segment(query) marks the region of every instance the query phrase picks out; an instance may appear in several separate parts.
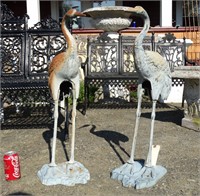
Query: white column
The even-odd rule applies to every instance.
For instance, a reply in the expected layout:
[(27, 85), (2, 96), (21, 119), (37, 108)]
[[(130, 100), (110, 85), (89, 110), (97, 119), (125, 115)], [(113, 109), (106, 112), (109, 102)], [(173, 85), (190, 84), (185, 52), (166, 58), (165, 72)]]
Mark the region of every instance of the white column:
[(172, 25), (172, 0), (160, 0), (160, 18), (161, 16), (160, 21), (161, 28), (162, 27), (171, 27)]
[(29, 14), (30, 19), (28, 21), (28, 27), (31, 27), (38, 22), (40, 22), (40, 0), (26, 0), (27, 12), (28, 16)]

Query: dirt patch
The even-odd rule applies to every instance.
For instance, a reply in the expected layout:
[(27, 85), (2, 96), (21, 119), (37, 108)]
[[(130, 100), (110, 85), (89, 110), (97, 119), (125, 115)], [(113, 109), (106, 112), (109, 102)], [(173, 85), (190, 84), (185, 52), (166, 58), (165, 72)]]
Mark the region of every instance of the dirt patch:
[[(183, 111), (179, 107), (171, 106), (168, 108), (158, 108), (156, 115), (154, 140), (154, 144), (161, 144), (161, 150), (159, 155), (157, 164), (165, 167), (168, 171), (164, 178), (151, 188), (140, 190), (136, 190), (133, 188), (124, 188), (121, 183), (110, 178), (110, 172), (115, 168), (121, 165), (128, 160), (130, 153), (135, 120), (135, 115), (136, 109), (89, 109), (85, 116), (77, 111), (76, 128), (75, 159), (83, 164), (89, 170), (91, 178), (87, 184), (68, 187), (62, 185), (50, 186), (42, 185), (37, 176), (37, 172), (44, 164), (49, 163), (49, 159), (52, 134), (52, 127), (48, 127), (40, 129), (29, 129), (1, 130), (1, 160), (4, 152), (11, 150), (18, 152), (20, 156), (21, 168), (21, 179), (10, 182), (5, 181), (3, 165), (3, 161), (1, 161), (1, 195), (34, 195), (38, 196), (47, 195), (68, 195), (79, 196), (86, 195), (90, 196), (119, 195), (182, 195), (200, 195), (200, 166), (199, 161), (200, 149), (199, 132), (187, 129), (180, 126)], [(137, 159), (146, 159), (148, 149), (151, 109), (143, 109), (139, 130), (140, 130), (137, 141), (136, 156)], [(64, 142), (63, 138), (63, 130), (59, 130), (58, 135), (56, 160), (58, 164), (66, 161), (70, 154), (70, 141)]]

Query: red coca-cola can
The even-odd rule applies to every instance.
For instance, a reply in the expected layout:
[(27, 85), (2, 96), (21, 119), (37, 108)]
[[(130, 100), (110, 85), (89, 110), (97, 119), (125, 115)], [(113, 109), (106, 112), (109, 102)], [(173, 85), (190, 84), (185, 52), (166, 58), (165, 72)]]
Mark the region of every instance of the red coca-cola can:
[(5, 175), (5, 179), (8, 181), (19, 179), (21, 176), (20, 171), (20, 167), (19, 156), (16, 152), (12, 151), (10, 151), (4, 154), (4, 165)]

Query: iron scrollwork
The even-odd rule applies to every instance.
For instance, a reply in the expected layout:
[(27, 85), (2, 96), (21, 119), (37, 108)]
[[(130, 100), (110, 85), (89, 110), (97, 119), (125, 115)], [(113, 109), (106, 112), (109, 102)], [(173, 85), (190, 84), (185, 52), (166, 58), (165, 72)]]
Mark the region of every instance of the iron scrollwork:
[(93, 45), (91, 48), (91, 62), (90, 60), (91, 68), (91, 72), (94, 73), (107, 72), (107, 73), (111, 72), (115, 72), (119, 71), (117, 69), (118, 65), (117, 67), (117, 46), (109, 45)]
[(129, 72), (134, 72), (135, 69), (134, 64), (133, 49), (133, 45), (122, 45), (122, 55), (123, 53), (122, 57), (123, 67), (123, 72), (126, 72), (124, 73), (128, 72), (131, 73)]
[(55, 20), (50, 17), (49, 18), (43, 19), (39, 22), (34, 25), (34, 26), (29, 29), (32, 30), (38, 30), (36, 31), (40, 30), (43, 31), (47, 30), (50, 31), (59, 30), (60, 28), (60, 24)]
[(186, 65), (185, 64), (185, 59), (184, 55), (185, 51), (185, 46), (180, 41), (176, 40), (176, 37), (171, 33), (167, 33), (169, 34), (165, 34), (161, 41), (159, 41), (156, 45), (156, 51), (162, 55), (167, 61), (169, 63), (170, 69), (173, 73), (175, 67), (182, 66)]
[(47, 18), (42, 20), (34, 25), (33, 27), (28, 30), (29, 44), (29, 77), (33, 79), (38, 75), (42, 75), (46, 77), (47, 79), (48, 67), (49, 63), (54, 56), (59, 53), (65, 50), (66, 48), (66, 42), (61, 32), (60, 25), (57, 21), (51, 18)]
[(23, 73), (23, 65), (24, 61), (23, 50), (24, 37), (20, 35), (15, 35), (7, 37), (2, 36), (0, 39), (1, 58), (2, 62), (1, 69), (2, 75), (22, 75)]
[[(122, 38), (122, 42), (121, 46), (122, 48), (120, 49), (122, 53), (121, 59), (122, 71), (123, 73), (128, 74), (136, 73), (134, 62), (134, 46), (135, 38), (137, 37), (131, 36), (123, 36)], [(151, 46), (152, 44), (151, 37), (148, 36), (144, 38), (143, 43), (143, 48), (146, 50), (152, 50)]]
[(90, 66), (91, 66), (89, 71), (93, 74), (95, 74), (99, 75), (101, 73), (105, 73), (103, 74), (110, 73), (117, 73), (118, 71), (118, 63), (119, 59), (118, 54), (118, 40), (116, 39), (112, 39), (107, 33), (103, 33), (95, 39), (92, 39), (88, 41), (91, 43), (90, 52), (90, 63), (89, 61)]
[(65, 50), (66, 48), (66, 42), (63, 36), (59, 35), (30, 35), (30, 60), (30, 76), (37, 74), (42, 74), (47, 75), (48, 70), (48, 66), (49, 62), (56, 54), (61, 52)]

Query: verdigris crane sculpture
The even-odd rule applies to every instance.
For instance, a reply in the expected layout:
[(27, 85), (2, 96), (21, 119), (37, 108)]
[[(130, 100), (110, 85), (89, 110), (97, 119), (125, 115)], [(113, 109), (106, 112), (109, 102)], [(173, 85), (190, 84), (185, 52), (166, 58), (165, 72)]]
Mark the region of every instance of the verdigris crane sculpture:
[[(153, 137), (154, 129), (155, 113), (157, 100), (163, 100), (167, 99), (171, 89), (171, 75), (169, 66), (165, 59), (158, 53), (153, 51), (145, 51), (142, 46), (142, 42), (148, 31), (150, 26), (150, 21), (149, 17), (147, 13), (141, 6), (137, 6), (130, 10), (132, 11), (133, 16), (137, 16), (142, 18), (144, 22), (144, 25), (142, 30), (136, 38), (134, 46), (134, 60), (136, 69), (139, 77), (138, 88), (138, 104), (137, 108), (136, 117), (135, 129), (133, 139), (131, 155), (129, 161), (120, 167), (112, 171), (112, 178), (122, 181), (123, 185), (128, 187), (131, 186), (135, 187), (137, 189), (146, 188), (155, 185), (160, 178), (164, 176), (167, 171), (163, 166), (153, 165), (152, 160)], [(134, 157), (140, 117), (141, 111), (142, 96), (144, 92), (142, 85), (144, 81), (150, 82), (151, 86), (151, 95), (153, 104), (152, 105), (151, 121), (150, 138), (148, 155), (146, 161), (144, 165), (139, 162), (134, 161)]]
[[(158, 53), (153, 51), (145, 51), (142, 46), (143, 40), (147, 33), (149, 29), (150, 25), (150, 20), (148, 15), (146, 11), (140, 6), (133, 7), (113, 6), (108, 6), (106, 7), (92, 8), (88, 9), (83, 12), (87, 16), (91, 17), (95, 20), (95, 24), (96, 28), (102, 29), (106, 31), (116, 31), (126, 27), (130, 23), (130, 19), (133, 19), (134, 15), (142, 18), (144, 22), (144, 25), (142, 30), (136, 38), (134, 45), (134, 61), (137, 73), (139, 77), (138, 86), (138, 103), (136, 115), (136, 120), (131, 153), (130, 159), (124, 164), (118, 168), (113, 170), (111, 176), (114, 179), (120, 180), (124, 186), (129, 187), (134, 187), (138, 189), (150, 187), (156, 184), (159, 179), (164, 176), (167, 171), (164, 167), (156, 165), (152, 154), (153, 144), (153, 139), (154, 127), (156, 104), (158, 100), (163, 100), (167, 99), (171, 89), (171, 74), (169, 66), (165, 59)], [(144, 90), (142, 84), (146, 82), (150, 83), (151, 89), (151, 97), (153, 102), (152, 106), (151, 123), (150, 135), (149, 150), (147, 158), (146, 163), (140, 162), (134, 160), (135, 156), (135, 150), (141, 112), (142, 95), (144, 94)]]
[[(171, 74), (169, 66), (167, 62), (159, 53), (152, 51), (145, 51), (142, 46), (143, 40), (147, 33), (149, 29), (150, 25), (150, 20), (148, 15), (146, 11), (140, 6), (133, 7), (113, 6), (108, 6), (106, 7), (92, 8), (88, 9), (83, 12), (87, 16), (91, 17), (95, 20), (95, 24), (96, 28), (102, 29), (106, 31), (116, 31), (126, 27), (134, 16), (142, 18), (144, 22), (144, 25), (142, 30), (136, 38), (134, 45), (134, 61), (137, 73), (139, 77), (138, 86), (138, 103), (136, 115), (136, 120), (131, 153), (130, 159), (126, 163), (112, 171), (111, 178), (116, 179), (122, 181), (122, 184), (127, 187), (134, 187), (138, 189), (150, 187), (156, 184), (159, 179), (164, 176), (167, 171), (164, 167), (156, 165), (156, 160), (158, 153), (158, 151), (156, 155), (154, 160), (152, 150), (157, 148), (153, 148), (153, 139), (154, 127), (156, 104), (158, 100), (166, 100), (171, 90)], [(142, 95), (144, 94), (144, 90), (142, 85), (145, 81), (145, 83), (150, 83), (151, 89), (152, 106), (151, 121), (150, 136), (149, 149), (147, 159), (145, 163), (134, 160), (135, 156), (135, 150), (141, 112)]]
[[(65, 23), (68, 18), (79, 16), (86, 16), (80, 12), (79, 12), (74, 9), (71, 9), (63, 16), (61, 28), (67, 43), (67, 47), (66, 51), (55, 56), (52, 61), (49, 68), (49, 86), (54, 103), (54, 125), (53, 140), (52, 149), (51, 164), (45, 164), (38, 173), (38, 176), (43, 184), (48, 185), (52, 185), (61, 184), (71, 186), (79, 183), (84, 184), (90, 179), (90, 175), (87, 169), (80, 163), (74, 160), (75, 134), (76, 105), (77, 99), (79, 95), (79, 88), (80, 84), (79, 77), (79, 69), (80, 65), (79, 58), (77, 52), (77, 46), (76, 41), (67, 28)], [(60, 93), (60, 85), (65, 81), (69, 81), (72, 85), (72, 95), (73, 99), (72, 118), (72, 127), (71, 150), (71, 156), (69, 161), (58, 165), (55, 163), (56, 145), (57, 136), (58, 116), (58, 109)]]

